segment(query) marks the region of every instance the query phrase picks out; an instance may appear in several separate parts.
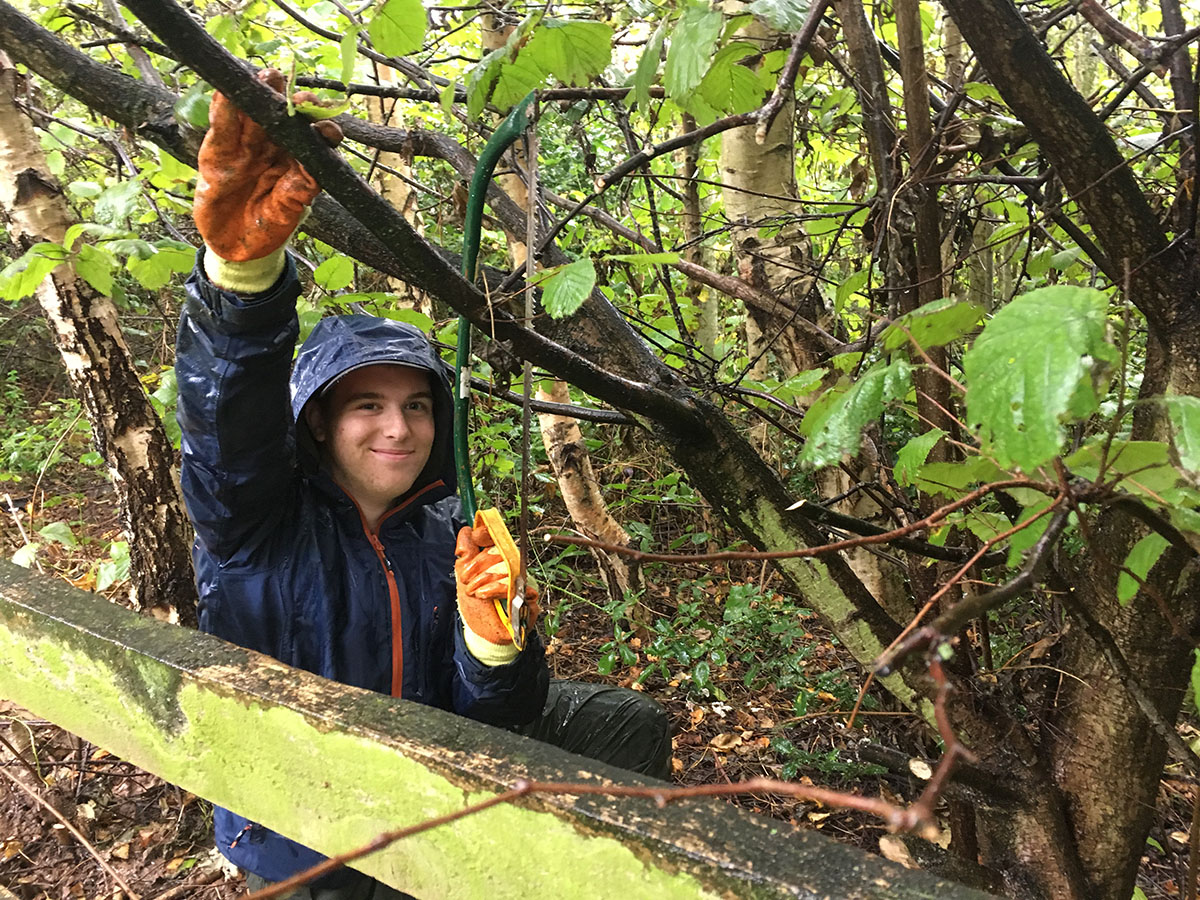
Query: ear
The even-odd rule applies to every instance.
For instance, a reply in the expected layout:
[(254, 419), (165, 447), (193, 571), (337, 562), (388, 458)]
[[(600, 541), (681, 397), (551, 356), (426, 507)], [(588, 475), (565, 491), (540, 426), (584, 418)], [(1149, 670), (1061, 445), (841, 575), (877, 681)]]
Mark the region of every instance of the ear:
[(314, 440), (318, 442), (325, 442), (327, 435), (323, 411), (319, 402), (310, 402), (304, 407), (303, 414), (305, 421)]

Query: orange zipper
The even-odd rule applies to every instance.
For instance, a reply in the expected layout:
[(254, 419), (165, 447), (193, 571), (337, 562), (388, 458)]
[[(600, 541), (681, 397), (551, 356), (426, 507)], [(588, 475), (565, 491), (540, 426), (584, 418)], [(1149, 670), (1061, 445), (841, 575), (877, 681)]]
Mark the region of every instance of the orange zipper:
[(443, 481), (439, 480), (424, 487), (401, 505), (389, 510), (380, 520), (374, 532), (367, 525), (357, 502), (349, 492), (342, 488), (358, 510), (363, 529), (384, 570), (388, 587), (392, 626), (392, 665), (391, 696), (401, 698), (403, 683), (403, 638), (401, 608), (398, 588), (390, 563), (387, 558), (382, 544), (377, 535), (378, 527), (387, 518), (405, 509), (426, 492), (443, 485)]

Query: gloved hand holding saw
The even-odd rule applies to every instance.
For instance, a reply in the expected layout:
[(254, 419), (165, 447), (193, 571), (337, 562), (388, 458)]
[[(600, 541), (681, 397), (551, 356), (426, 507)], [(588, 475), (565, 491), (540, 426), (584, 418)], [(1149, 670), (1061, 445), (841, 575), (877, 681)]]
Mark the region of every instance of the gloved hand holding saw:
[[(210, 103), (210, 126), (198, 155), (199, 178), (194, 198), (193, 217), (206, 245), (205, 271), (216, 285), (240, 293), (255, 293), (268, 290), (283, 270), (285, 246), (321, 188), (291, 154), (274, 143), (264, 130), (219, 91)], [(266, 69), (257, 74), (258, 79), (282, 95), (286, 84), (279, 70)], [(342, 134), (336, 123), (325, 120), (313, 125), (332, 146), (340, 142)], [(305, 91), (294, 94), (294, 102), (318, 103), (316, 95)]]
[(497, 511), (490, 509), (477, 512), (474, 527), (462, 527), (457, 538), (455, 571), (459, 611), (464, 623), (468, 648), (477, 659), (488, 665), (499, 665), (512, 661), (524, 644), (527, 630), (532, 628), (540, 612), (537, 588), (527, 581), (523, 597), (517, 597), (518, 581), (521, 571), (519, 551)]

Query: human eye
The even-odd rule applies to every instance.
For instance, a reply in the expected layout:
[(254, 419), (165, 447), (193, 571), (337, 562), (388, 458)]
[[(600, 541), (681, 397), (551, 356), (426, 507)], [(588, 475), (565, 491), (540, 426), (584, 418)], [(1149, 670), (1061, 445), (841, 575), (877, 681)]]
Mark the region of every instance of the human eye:
[(417, 398), (409, 401), (408, 408), (414, 412), (423, 415), (427, 415), (432, 414), (432, 401), (427, 398)]

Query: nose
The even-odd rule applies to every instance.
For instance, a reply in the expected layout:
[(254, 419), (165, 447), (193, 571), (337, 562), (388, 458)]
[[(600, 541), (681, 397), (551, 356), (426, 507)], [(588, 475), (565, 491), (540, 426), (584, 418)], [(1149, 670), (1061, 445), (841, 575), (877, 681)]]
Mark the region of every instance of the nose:
[(410, 430), (404, 410), (396, 407), (388, 412), (384, 421), (384, 435), (390, 439), (395, 439), (400, 440), (408, 436)]

